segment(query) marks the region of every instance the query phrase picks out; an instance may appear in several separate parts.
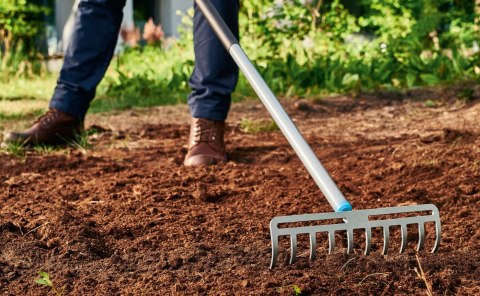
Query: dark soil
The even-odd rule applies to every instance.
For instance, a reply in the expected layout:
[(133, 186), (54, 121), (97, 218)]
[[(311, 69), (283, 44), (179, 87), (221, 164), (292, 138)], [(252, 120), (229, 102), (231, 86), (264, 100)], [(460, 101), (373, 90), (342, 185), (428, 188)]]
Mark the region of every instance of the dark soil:
[[(182, 165), (188, 133), (188, 114), (184, 107), (166, 107), (89, 117), (89, 125), (96, 124), (97, 134), (90, 136), (91, 147), (84, 153), (73, 148), (46, 154), (31, 151), (23, 158), (6, 155), (0, 157), (0, 295), (34, 295), (51, 293), (49, 289), (34, 282), (38, 271), (47, 271), (54, 283), (66, 295), (151, 295), (194, 294), (293, 295), (295, 285), (306, 295), (426, 295), (430, 286), (434, 295), (480, 295), (480, 139), (480, 104), (477, 100), (466, 104), (455, 100), (455, 94), (441, 94), (437, 107), (428, 109), (422, 100), (412, 100), (409, 93), (392, 99), (338, 97), (315, 103), (296, 104), (287, 100), (287, 108), (317, 154), (356, 209), (432, 203), (440, 209), (442, 224), (442, 242), (438, 253), (430, 254), (434, 235), (429, 227), (425, 251), (415, 252), (417, 238), (412, 228), (406, 253), (398, 255), (399, 235), (394, 232), (389, 255), (381, 256), (382, 234), (374, 231), (373, 253), (363, 256), (363, 233), (355, 233), (355, 254), (345, 255), (345, 237), (339, 232), (336, 252), (328, 256), (326, 240), (319, 243), (317, 260), (309, 262), (307, 237), (299, 237), (299, 258), (295, 264), (287, 265), (288, 241), (282, 240), (278, 267), (269, 270), (270, 252), (269, 222), (274, 216), (332, 211), (328, 204), (279, 131), (244, 134), (237, 124), (241, 118), (269, 118), (262, 106), (255, 101), (233, 105), (227, 142), (231, 160), (227, 164), (201, 168), (186, 168)], [(420, 99), (438, 99), (421, 95)]]

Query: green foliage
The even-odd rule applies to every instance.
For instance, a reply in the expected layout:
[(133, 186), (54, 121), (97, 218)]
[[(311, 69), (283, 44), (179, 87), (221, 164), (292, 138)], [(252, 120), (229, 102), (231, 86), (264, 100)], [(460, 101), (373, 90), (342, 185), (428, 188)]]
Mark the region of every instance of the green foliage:
[(107, 75), (100, 87), (100, 100), (93, 101), (91, 111), (95, 113), (113, 109), (127, 109), (133, 106), (146, 107), (157, 105), (175, 104), (181, 102), (185, 102), (189, 91), (188, 80), (194, 66), (192, 22), (193, 10), (182, 17), (184, 26), (180, 30), (182, 37), (179, 41), (169, 40), (164, 46), (148, 45), (141, 47), (128, 48), (118, 57), (113, 74)]
[(42, 31), (44, 24), (41, 19), (42, 14), (46, 13), (46, 9), (34, 4), (30, 3), (26, 0), (0, 0), (0, 29), (6, 36), (10, 35), (16, 38), (32, 38)]
[(41, 271), (39, 273), (38, 271), (39, 277), (35, 281), (37, 284), (45, 286), (50, 287), (52, 291), (52, 293), (58, 296), (61, 296), (62, 294), (56, 287), (50, 279), (49, 274), (45, 272)]
[[(480, 53), (473, 49), (480, 39), (478, 29), (474, 25), (475, 16), (473, 2), (464, 0), (405, 0), (364, 0), (357, 2), (334, 0), (279, 0), (275, 1), (259, 0), (246, 0), (242, 2), (240, 21), (241, 44), (274, 92), (288, 96), (306, 96), (324, 93), (353, 92), (378, 89), (396, 89), (436, 85), (459, 80), (478, 79), (480, 72)], [(123, 53), (116, 68), (116, 74), (108, 77), (104, 83), (105, 97), (114, 97), (120, 108), (128, 107), (130, 103), (145, 106), (156, 104), (168, 104), (186, 100), (188, 90), (187, 81), (194, 65), (192, 37), (192, 11), (183, 16), (184, 24), (181, 39), (166, 46), (129, 49)], [(236, 93), (245, 96), (252, 95), (252, 91), (245, 78), (241, 76)]]
[(293, 285), (292, 288), (295, 296), (299, 296), (303, 295), (302, 291), (301, 291), (300, 287), (296, 286), (298, 285)]
[(279, 128), (273, 120), (254, 120), (246, 118), (243, 118), (240, 123), (240, 127), (242, 131), (246, 133), (253, 134), (261, 132), (266, 132), (279, 130)]
[(473, 101), (475, 93), (475, 90), (472, 88), (467, 88), (469, 87), (465, 88), (459, 93), (458, 98), (462, 101), (466, 103)]
[(0, 123), (2, 123), (8, 121), (16, 121), (24, 119), (33, 119), (45, 113), (45, 109), (35, 109), (24, 112), (19, 112), (11, 113), (6, 115), (1, 112), (0, 113)]
[(35, 282), (41, 285), (43, 285), (47, 286), (52, 287), (53, 285), (49, 277), (49, 274), (41, 271), (41, 272), (38, 273), (40, 277), (39, 278), (35, 280)]
[(11, 74), (15, 74), (16, 78), (21, 75), (28, 76), (38, 73), (41, 69), (41, 64), (38, 63), (39, 53), (35, 43), (37, 38), (43, 31), (45, 27), (43, 20), (44, 15), (49, 12), (46, 8), (33, 4), (26, 0), (0, 0), (0, 69), (3, 73), (3, 80), (8, 79)]
[(56, 148), (55, 146), (42, 144), (43, 145), (35, 145), (33, 148), (34, 151), (40, 154), (50, 154), (54, 152), (55, 152)]
[[(258, 26), (270, 26), (270, 29), (262, 28), (263, 35), (246, 35), (243, 39), (244, 48), (256, 62), (263, 75), (276, 92), (301, 95), (315, 93), (323, 91), (334, 92), (367, 90), (378, 88), (397, 88), (433, 85), (458, 79), (475, 77), (475, 61), (479, 56), (471, 57), (466, 51), (454, 45), (463, 44), (465, 49), (473, 46), (468, 31), (455, 37), (454, 43), (450, 34), (449, 47), (441, 48), (449, 26), (443, 25), (448, 22), (459, 23), (458, 19), (453, 19), (443, 10), (442, 2), (434, 1), (365, 0), (360, 3), (361, 15), (357, 17), (345, 8), (340, 1), (314, 1), (303, 6), (298, 0), (285, 1), (283, 5), (287, 8), (292, 5), (311, 12), (311, 17), (296, 17), (294, 22), (303, 22), (304, 26), (294, 25), (305, 28), (310, 23), (310, 31), (301, 31), (295, 34), (284, 29), (280, 30), (275, 28), (275, 15), (267, 15), (270, 22), (261, 21), (267, 10), (245, 5), (246, 14), (260, 20)], [(268, 33), (275, 34), (275, 40), (283, 40), (282, 46), (266, 47), (267, 42), (263, 36)], [(255, 20), (249, 20), (250, 28)], [(268, 52), (268, 55), (261, 56), (263, 51)], [(248, 33), (256, 33), (251, 28)], [(440, 31), (439, 27), (447, 28)], [(460, 13), (462, 17), (466, 14)]]
[(13, 142), (11, 143), (7, 143), (9, 144), (3, 143), (1, 145), (1, 150), (5, 152), (6, 154), (11, 155), (15, 157), (21, 158), (25, 157), (26, 153), (25, 147), (24, 143), (18, 142)]
[(82, 133), (78, 134), (75, 135), (75, 139), (64, 139), (67, 144), (71, 147), (75, 149), (84, 155), (87, 155), (87, 150), (92, 147), (92, 146), (88, 140), (88, 135), (87, 131)]
[(437, 107), (438, 103), (432, 100), (426, 100), (424, 103), (425, 107), (432, 108), (433, 108)]

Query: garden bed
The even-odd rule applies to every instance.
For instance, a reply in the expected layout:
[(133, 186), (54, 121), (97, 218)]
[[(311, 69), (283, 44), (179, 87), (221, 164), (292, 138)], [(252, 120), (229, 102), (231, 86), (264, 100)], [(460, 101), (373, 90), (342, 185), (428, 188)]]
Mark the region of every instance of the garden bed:
[(441, 247), (437, 253), (430, 254), (429, 250), (433, 245), (433, 231), (427, 233), (426, 250), (415, 254), (417, 236), (412, 228), (406, 253), (398, 255), (399, 237), (395, 231), (388, 256), (381, 256), (382, 238), (376, 231), (372, 255), (363, 256), (363, 233), (355, 232), (355, 254), (345, 255), (345, 240), (341, 233), (337, 235), (337, 248), (333, 255), (327, 255), (327, 242), (319, 239), (318, 258), (314, 261), (308, 261), (308, 241), (300, 236), (298, 261), (292, 265), (287, 264), (288, 242), (282, 240), (278, 267), (269, 270), (270, 252), (269, 222), (274, 216), (332, 211), (328, 204), (279, 131), (245, 133), (238, 123), (246, 119), (255, 121), (269, 116), (258, 102), (243, 102), (233, 106), (226, 137), (231, 159), (227, 164), (201, 168), (186, 168), (182, 166), (188, 135), (188, 113), (185, 107), (162, 107), (89, 117), (89, 125), (96, 124), (96, 133), (90, 136), (92, 147), (82, 151), (72, 149), (44, 152), (28, 152), (25, 157), (0, 155), (0, 293), (4, 295), (26, 295), (49, 294), (49, 288), (34, 283), (39, 271), (47, 271), (55, 285), (67, 295), (227, 294), (290, 295), (300, 290), (305, 294), (332, 295), (352, 294), (393, 295), (424, 295), (431, 288), (434, 295), (480, 295), (480, 213), (480, 104), (476, 100), (466, 103), (456, 100), (456, 91), (397, 95), (387, 100), (365, 96), (356, 99), (341, 97), (302, 104), (286, 101), (287, 109), (341, 189), (356, 209), (431, 203), (440, 208), (443, 230)]

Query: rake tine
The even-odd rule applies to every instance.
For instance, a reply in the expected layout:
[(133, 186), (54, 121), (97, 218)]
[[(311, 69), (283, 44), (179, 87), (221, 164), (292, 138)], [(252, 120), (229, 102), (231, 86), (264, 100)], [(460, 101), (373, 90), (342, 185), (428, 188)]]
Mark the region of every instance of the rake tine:
[(329, 239), (329, 254), (333, 252), (335, 248), (335, 238), (334, 231), (332, 231), (328, 233)]
[(310, 233), (310, 260), (314, 260), (316, 257), (316, 237), (315, 233)]
[(347, 254), (349, 254), (353, 253), (353, 243), (354, 245), (353, 236), (353, 229), (348, 229), (347, 232)]
[(423, 223), (419, 223), (418, 225), (419, 239), (417, 247), (417, 252), (423, 249), (424, 245), (425, 237), (425, 228)]
[(436, 222), (435, 225), (436, 233), (436, 237), (435, 244), (431, 252), (433, 253), (437, 251), (440, 243), (441, 237), (441, 226), (439, 222)]
[(272, 269), (275, 267), (278, 255), (278, 236), (271, 235), (272, 251), (272, 256), (271, 260), (270, 269)]
[(382, 254), (385, 255), (387, 254), (389, 245), (389, 241), (390, 235), (389, 230), (389, 226), (386, 226), (384, 227), (383, 228), (384, 242)]
[(366, 228), (365, 231), (366, 238), (366, 242), (365, 253), (363, 254), (368, 255), (370, 252), (371, 247), (371, 243), (372, 237), (371, 228)]
[(291, 248), (290, 251), (290, 257), (289, 264), (293, 264), (296, 260), (297, 248), (297, 238), (296, 234), (292, 234), (290, 237)]
[(405, 251), (407, 244), (407, 226), (403, 224), (401, 226), (401, 239), (402, 239), (401, 243), (401, 247), (399, 253), (403, 253)]

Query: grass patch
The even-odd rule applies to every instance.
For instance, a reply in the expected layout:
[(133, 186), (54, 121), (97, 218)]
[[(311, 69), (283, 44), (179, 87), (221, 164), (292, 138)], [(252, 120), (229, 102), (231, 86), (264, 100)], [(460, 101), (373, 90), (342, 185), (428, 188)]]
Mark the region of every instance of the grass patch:
[(74, 140), (66, 140), (67, 144), (80, 152), (84, 155), (88, 154), (87, 153), (87, 149), (91, 148), (93, 146), (89, 143), (88, 138), (88, 134), (86, 133), (80, 133), (82, 134), (77, 134)]
[(111, 63), (106, 75), (99, 86), (97, 99), (92, 102), (90, 112), (95, 113), (105, 112), (113, 110), (123, 110), (135, 107), (148, 107), (160, 105), (173, 105), (179, 103), (186, 103), (190, 90), (188, 84), (188, 80), (193, 69), (193, 47), (184, 48), (177, 42), (171, 45), (168, 51), (156, 46), (149, 46), (127, 49), (123, 52)]
[(25, 143), (19, 142), (2, 143), (0, 147), (0, 153), (4, 153), (18, 158), (24, 158), (28, 151), (33, 151), (38, 154), (52, 154), (61, 151), (66, 151), (68, 152), (72, 149), (76, 150), (83, 154), (83, 155), (87, 155), (87, 150), (93, 146), (88, 142), (88, 137), (87, 133), (83, 133), (82, 135), (77, 135), (75, 139), (69, 140), (65, 139), (65, 144), (57, 146), (56, 145), (44, 144), (26, 145)]
[(21, 158), (25, 156), (26, 155), (26, 151), (24, 145), (24, 143), (18, 142), (12, 142), (12, 143), (5, 144), (7, 143), (2, 143), (1, 148), (6, 154), (16, 157)]
[(438, 102), (431, 100), (426, 100), (424, 103), (425, 107), (432, 108), (434, 108), (438, 106)]
[(186, 103), (188, 95), (188, 92), (163, 91), (159, 89), (153, 93), (149, 91), (145, 93), (141, 91), (135, 92), (136, 94), (127, 93), (124, 95), (120, 95), (116, 97), (108, 97), (105, 95), (100, 95), (100, 97), (92, 101), (89, 111), (90, 114), (102, 113), (117, 110), (127, 110), (136, 107), (150, 107), (162, 105), (174, 105), (180, 103)]
[(32, 124), (34, 120), (45, 112), (45, 109), (32, 109), (34, 110), (16, 111), (15, 113), (11, 113), (5, 114), (0, 111), (0, 140), (2, 140), (4, 132), (14, 130), (22, 130), (26, 127)]
[(240, 127), (242, 131), (249, 134), (253, 134), (261, 132), (267, 132), (279, 130), (279, 129), (276, 123), (272, 120), (254, 120), (246, 118), (243, 118), (240, 123)]
[(54, 89), (56, 82), (56, 77), (52, 75), (41, 77), (30, 79), (19, 79), (7, 81), (0, 81), (0, 132), (13, 126), (23, 125), (23, 121), (30, 121), (43, 114), (48, 107), (48, 103)]
[(5, 101), (17, 101), (21, 100), (26, 101), (40, 100), (47, 101), (49, 100), (52, 94), (56, 84), (57, 76), (52, 74), (42, 77), (38, 77), (31, 79), (18, 79), (6, 81), (0, 81), (0, 101), (2, 101), (2, 105)]
[(43, 154), (50, 154), (54, 153), (57, 149), (56, 147), (51, 145), (40, 144), (34, 146), (33, 149), (36, 153)]
[(26, 110), (22, 111), (22, 110), (6, 114), (2, 112), (0, 112), (0, 122), (5, 121), (16, 121), (28, 119), (32, 119), (38, 117), (44, 113), (45, 113), (46, 109), (35, 109), (31, 110)]

